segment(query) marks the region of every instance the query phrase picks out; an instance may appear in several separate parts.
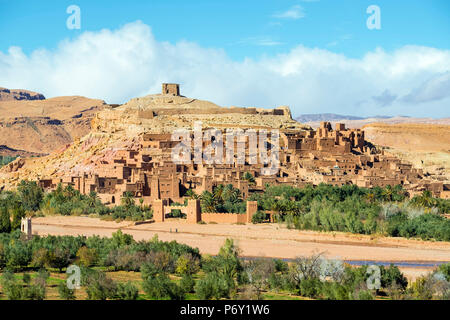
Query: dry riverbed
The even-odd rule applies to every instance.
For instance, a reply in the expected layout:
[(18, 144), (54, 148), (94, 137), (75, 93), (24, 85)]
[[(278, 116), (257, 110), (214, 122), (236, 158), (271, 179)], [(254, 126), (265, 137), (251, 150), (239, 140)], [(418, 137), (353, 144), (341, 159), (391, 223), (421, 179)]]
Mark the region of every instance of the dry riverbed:
[[(87, 217), (77, 217), (47, 216), (49, 217), (33, 218), (33, 233), (41, 235), (90, 235), (108, 236), (120, 229), (125, 233), (132, 235), (135, 240), (148, 240), (157, 234), (160, 240), (167, 241), (175, 241), (199, 248), (202, 254), (217, 254), (226, 238), (232, 238), (238, 243), (242, 256), (253, 257), (269, 257), (289, 259), (321, 252), (328, 258), (336, 258), (344, 260), (363, 260), (405, 262), (435, 262), (450, 261), (450, 242), (421, 241), (402, 238), (379, 237), (341, 233), (324, 233), (308, 231), (291, 230), (282, 225), (274, 224), (253, 225), (213, 224), (188, 224), (183, 220), (171, 219), (163, 223), (145, 223), (136, 225), (132, 222), (124, 221), (119, 223)], [(427, 267), (401, 267), (402, 271), (410, 278), (415, 278), (434, 269)]]

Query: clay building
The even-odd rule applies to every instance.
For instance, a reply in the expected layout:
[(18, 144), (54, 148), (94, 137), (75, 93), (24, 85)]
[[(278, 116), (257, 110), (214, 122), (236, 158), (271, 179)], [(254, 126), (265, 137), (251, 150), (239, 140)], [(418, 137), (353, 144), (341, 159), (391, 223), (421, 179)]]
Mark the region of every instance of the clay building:
[[(422, 190), (431, 190), (434, 196), (448, 197), (448, 192), (442, 183), (435, 183), (424, 179), (422, 172), (394, 157), (377, 152), (364, 141), (364, 131), (345, 128), (344, 124), (337, 124), (334, 131), (329, 122), (323, 122), (318, 130), (307, 130), (300, 132), (280, 131), (280, 168), (276, 174), (268, 176), (260, 174), (264, 164), (250, 164), (248, 142), (245, 142), (245, 152), (239, 155), (245, 159), (243, 164), (238, 162), (238, 157), (234, 157), (230, 163), (222, 164), (178, 164), (171, 161), (171, 151), (179, 141), (171, 141), (171, 134), (141, 134), (139, 145), (130, 149), (116, 150), (113, 158), (109, 160), (102, 160), (96, 163), (96, 171), (77, 176), (64, 177), (56, 179), (42, 179), (39, 183), (44, 189), (55, 189), (58, 184), (71, 185), (83, 194), (88, 194), (94, 190), (103, 202), (117, 205), (125, 192), (131, 192), (137, 200), (142, 198), (145, 204), (153, 204), (156, 199), (168, 204), (176, 202), (183, 203), (186, 191), (190, 189), (199, 194), (206, 190), (211, 192), (219, 184), (231, 184), (240, 190), (244, 199), (255, 192), (262, 192), (270, 184), (290, 185), (300, 187), (325, 183), (335, 185), (355, 184), (359, 186), (371, 188), (377, 186), (396, 185), (401, 184), (413, 194)], [(163, 93), (172, 94), (179, 94), (179, 86), (170, 84), (163, 84)], [(249, 173), (255, 178), (255, 182), (251, 184), (243, 178), (245, 173)], [(204, 141), (204, 146), (209, 144)]]

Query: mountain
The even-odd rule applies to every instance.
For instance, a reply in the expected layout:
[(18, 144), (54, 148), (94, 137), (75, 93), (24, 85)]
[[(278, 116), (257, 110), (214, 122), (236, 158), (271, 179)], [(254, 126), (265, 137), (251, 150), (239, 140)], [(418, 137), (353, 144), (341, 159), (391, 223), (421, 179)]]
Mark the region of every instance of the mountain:
[(330, 113), (324, 113), (320, 114), (303, 114), (296, 118), (294, 119), (301, 123), (313, 122), (322, 121), (337, 121), (345, 119), (348, 120), (361, 120), (366, 118), (364, 118), (355, 116), (343, 115), (336, 114)]
[(43, 100), (46, 98), (42, 94), (31, 91), (20, 89), (9, 89), (1, 87), (0, 88), (0, 101), (24, 100)]
[(434, 118), (416, 118), (408, 116), (387, 116), (379, 115), (371, 117), (361, 117), (328, 113), (324, 113), (322, 114), (305, 114), (296, 118), (296, 120), (312, 127), (313, 128), (317, 128), (320, 126), (320, 122), (325, 121), (332, 123), (333, 128), (336, 123), (344, 123), (347, 128), (359, 129), (368, 124), (374, 123), (397, 124), (407, 123), (418, 124), (426, 124), (445, 125), (450, 124), (450, 118), (432, 119)]
[(97, 112), (102, 110), (107, 104), (102, 100), (93, 99), (77, 96), (69, 96), (46, 99), (42, 94), (20, 89), (13, 90), (0, 88), (0, 145), (4, 146), (3, 152), (8, 149), (8, 156), (25, 156), (30, 154), (37, 155), (48, 154), (71, 143), (76, 139), (86, 135), (90, 130), (91, 121)]

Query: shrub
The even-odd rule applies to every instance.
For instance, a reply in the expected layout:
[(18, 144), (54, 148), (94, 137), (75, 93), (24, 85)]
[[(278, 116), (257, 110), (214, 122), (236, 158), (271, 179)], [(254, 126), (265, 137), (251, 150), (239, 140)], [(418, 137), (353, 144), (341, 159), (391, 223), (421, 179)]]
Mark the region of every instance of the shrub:
[(130, 282), (126, 282), (128, 283), (121, 283), (117, 284), (116, 299), (121, 300), (136, 300), (139, 296), (138, 292), (138, 288), (132, 283)]
[(145, 278), (142, 285), (144, 291), (151, 299), (162, 300), (184, 300), (184, 293), (182, 289), (175, 283), (170, 280), (167, 275), (163, 274), (159, 274), (154, 277)]
[(199, 280), (195, 286), (195, 291), (198, 298), (204, 300), (217, 299), (226, 298), (230, 298), (232, 292), (235, 288), (235, 284), (233, 279), (228, 276), (220, 274), (214, 273), (208, 273), (203, 279)]
[(252, 223), (255, 224), (263, 223), (265, 220), (265, 215), (264, 211), (260, 211), (258, 210), (252, 217)]
[(317, 298), (321, 292), (321, 286), (322, 284), (320, 280), (316, 278), (309, 278), (311, 279), (306, 278), (306, 279), (301, 280), (299, 286), (299, 291), (300, 295), (307, 297), (313, 298)]
[(97, 252), (95, 248), (87, 248), (85, 245), (78, 250), (77, 255), (76, 255), (79, 261), (79, 263), (87, 267), (89, 267), (95, 264), (98, 258), (98, 256)]
[(45, 248), (38, 248), (40, 249), (34, 251), (32, 257), (31, 266), (36, 268), (40, 268), (50, 266), (51, 258), (49, 251)]
[(69, 266), (70, 262), (71, 262), (69, 250), (65, 249), (57, 248), (52, 252), (50, 252), (50, 266), (54, 268), (57, 268), (61, 272), (63, 268)]
[(387, 269), (383, 266), (380, 267), (381, 275), (381, 287), (384, 288), (388, 288), (393, 285), (397, 285), (400, 289), (405, 290), (408, 284), (408, 282), (406, 278), (401, 272), (398, 267), (391, 264)]
[(180, 281), (180, 288), (181, 288), (183, 292), (188, 293), (194, 292), (195, 282), (191, 275), (187, 274), (185, 274)]
[(199, 261), (199, 259), (195, 257), (191, 254), (189, 253), (185, 253), (179, 257), (176, 263), (176, 270), (175, 268), (176, 273), (180, 274), (181, 275), (190, 275), (194, 274), (198, 272), (200, 268)]
[(115, 282), (111, 279), (107, 277), (105, 273), (97, 271), (90, 274), (86, 280), (87, 284), (86, 291), (89, 300), (99, 300), (114, 299), (116, 296), (117, 286)]
[(75, 300), (76, 298), (75, 293), (75, 289), (71, 289), (68, 287), (66, 282), (62, 282), (58, 284), (58, 291), (59, 297), (63, 300)]

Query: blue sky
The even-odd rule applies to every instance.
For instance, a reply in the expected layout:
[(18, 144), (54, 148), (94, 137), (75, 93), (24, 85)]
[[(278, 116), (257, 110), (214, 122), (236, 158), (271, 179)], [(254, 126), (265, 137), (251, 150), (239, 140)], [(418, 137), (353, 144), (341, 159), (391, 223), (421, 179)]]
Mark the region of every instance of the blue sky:
[[(305, 0), (289, 1), (277, 0), (219, 1), (205, 0), (101, 1), (97, 0), (45, 1), (0, 0), (0, 86), (9, 87), (26, 86), (40, 91), (48, 96), (78, 94), (101, 98), (111, 102), (123, 102), (134, 96), (149, 93), (159, 87), (159, 80), (182, 82), (184, 94), (207, 99), (226, 105), (240, 104), (270, 107), (274, 104), (290, 104), (295, 114), (329, 112), (364, 115), (379, 114), (403, 114), (438, 117), (449, 116), (449, 97), (443, 93), (449, 86), (448, 54), (450, 47), (450, 0)], [(111, 65), (96, 63), (94, 57), (102, 57), (102, 47), (95, 45), (89, 49), (99, 51), (69, 56), (66, 47), (93, 45), (90, 41), (84, 42), (88, 36), (122, 47), (115, 53), (118, 60), (111, 59)], [(73, 3), (81, 8), (81, 30), (69, 30), (66, 26), (66, 8)], [(366, 25), (368, 6), (375, 4), (381, 8), (381, 30), (369, 30)], [(373, 83), (363, 75), (368, 71), (367, 63), (379, 64), (373, 74)], [(132, 71), (143, 69), (156, 76), (138, 75), (139, 84), (134, 83)], [(233, 75), (226, 73), (235, 68), (240, 88), (229, 88)], [(120, 68), (121, 62), (131, 58), (140, 61), (141, 65)], [(60, 61), (66, 59), (77, 62), (79, 69), (63, 68)], [(101, 77), (102, 72), (107, 78), (112, 67), (121, 78), (115, 82)], [(170, 78), (164, 77), (164, 68), (160, 69), (167, 55), (173, 57), (169, 66), (165, 65)], [(390, 75), (385, 79), (377, 79), (377, 74), (391, 67)], [(84, 70), (84, 77), (98, 80), (87, 85), (80, 70)], [(326, 92), (336, 94), (336, 99), (322, 97)], [(411, 75), (407, 68), (401, 60), (411, 63)], [(129, 34), (142, 38), (134, 43)], [(107, 81), (110, 91), (98, 83)], [(66, 79), (67, 86), (59, 84), (62, 76)], [(200, 78), (209, 78), (212, 69), (215, 76), (207, 81)], [(37, 62), (47, 67), (34, 68)], [(126, 46), (134, 47), (134, 52), (127, 51)], [(305, 65), (305, 61), (313, 64), (315, 68)], [(266, 93), (274, 86), (273, 95)], [(290, 87), (284, 91), (276, 86)], [(105, 28), (113, 34), (104, 34)], [(327, 61), (336, 61), (331, 66)], [(262, 74), (260, 68), (267, 68)], [(402, 70), (400, 80), (398, 70)]]

